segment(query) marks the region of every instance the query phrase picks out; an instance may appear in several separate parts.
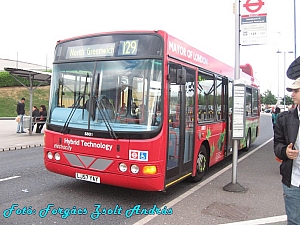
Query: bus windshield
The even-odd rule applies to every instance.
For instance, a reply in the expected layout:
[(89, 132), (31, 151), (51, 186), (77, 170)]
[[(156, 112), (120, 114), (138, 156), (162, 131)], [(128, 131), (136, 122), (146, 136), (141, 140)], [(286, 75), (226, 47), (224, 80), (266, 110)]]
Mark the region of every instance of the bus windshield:
[(50, 115), (49, 123), (64, 127), (67, 123), (68, 128), (76, 128), (107, 131), (108, 124), (114, 132), (123, 131), (143, 132), (157, 129), (160, 124), (156, 122), (162, 119), (156, 117), (162, 115), (160, 107), (162, 92), (162, 64), (161, 60), (153, 59), (145, 59), (141, 60), (127, 60), (105, 61), (82, 62), (54, 64), (52, 82), (52, 87), (50, 97)]

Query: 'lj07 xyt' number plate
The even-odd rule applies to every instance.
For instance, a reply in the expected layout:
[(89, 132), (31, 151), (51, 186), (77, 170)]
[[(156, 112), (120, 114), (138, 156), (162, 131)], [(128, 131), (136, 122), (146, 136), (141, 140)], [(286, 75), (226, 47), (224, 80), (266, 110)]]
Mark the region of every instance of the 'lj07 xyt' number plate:
[(89, 174), (76, 173), (76, 179), (87, 181), (96, 183), (100, 183), (100, 177), (96, 176), (88, 175)]

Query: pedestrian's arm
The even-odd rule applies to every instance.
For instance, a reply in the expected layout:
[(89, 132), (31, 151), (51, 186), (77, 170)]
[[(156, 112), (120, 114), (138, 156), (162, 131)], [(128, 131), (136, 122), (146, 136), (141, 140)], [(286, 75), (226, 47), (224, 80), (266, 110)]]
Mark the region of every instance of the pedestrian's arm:
[(16, 111), (19, 116), (20, 114), (20, 109), (19, 104), (17, 104), (17, 108)]
[(278, 118), (276, 123), (274, 127), (274, 152), (277, 158), (281, 159), (282, 160), (287, 160), (288, 158), (286, 152), (287, 146), (291, 143), (287, 143), (284, 130), (284, 126), (282, 120)]
[(292, 143), (288, 145), (286, 149), (286, 154), (289, 159), (297, 159), (299, 152), (299, 150), (295, 150)]

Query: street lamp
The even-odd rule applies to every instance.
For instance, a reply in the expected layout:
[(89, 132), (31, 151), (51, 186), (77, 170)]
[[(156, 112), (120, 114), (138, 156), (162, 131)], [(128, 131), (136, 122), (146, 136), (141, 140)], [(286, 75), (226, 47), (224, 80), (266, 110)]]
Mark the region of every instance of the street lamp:
[(294, 0), (294, 6), (293, 4), (294, 8), (294, 56), (296, 60), (297, 57), (297, 53), (296, 55), (297, 51), (296, 41), (297, 39), (297, 33), (296, 26), (297, 28), (296, 23), (296, 0)]
[[(280, 68), (279, 70), (280, 66), (279, 68), (280, 63), (280, 59), (279, 54), (278, 55), (278, 83), (277, 87), (278, 85), (277, 96), (277, 106), (280, 105), (280, 101), (279, 94), (280, 90), (279, 92), (280, 87), (279, 89), (280, 84), (279, 86), (280, 82)], [(279, 52), (280, 54), (279, 48), (277, 52), (278, 54)]]
[(286, 77), (285, 79), (286, 75), (285, 77), (286, 71), (286, 53), (293, 53), (293, 51), (283, 51), (283, 52), (278, 50), (276, 53), (284, 53), (284, 100), (283, 98), (284, 102), (284, 110), (285, 112), (286, 105), (285, 107), (286, 97), (285, 93), (286, 91)]

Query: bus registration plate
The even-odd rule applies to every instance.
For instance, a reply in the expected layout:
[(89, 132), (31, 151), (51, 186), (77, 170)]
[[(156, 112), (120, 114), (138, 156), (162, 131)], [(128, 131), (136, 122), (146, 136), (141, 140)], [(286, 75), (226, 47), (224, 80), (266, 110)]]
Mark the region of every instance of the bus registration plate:
[(96, 183), (100, 183), (100, 177), (96, 176), (88, 175), (89, 174), (76, 173), (76, 179), (87, 181)]

